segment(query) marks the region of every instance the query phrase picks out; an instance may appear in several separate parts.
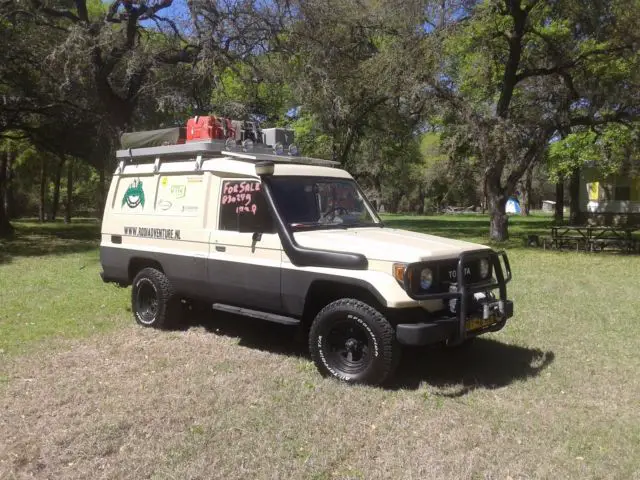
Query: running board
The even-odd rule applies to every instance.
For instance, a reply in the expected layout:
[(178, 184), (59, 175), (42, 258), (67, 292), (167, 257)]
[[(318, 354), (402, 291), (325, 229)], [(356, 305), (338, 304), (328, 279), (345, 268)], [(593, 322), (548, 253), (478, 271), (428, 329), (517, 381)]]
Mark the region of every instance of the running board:
[(300, 320), (290, 317), (254, 310), (217, 303), (212, 305), (212, 309), (224, 312), (268, 321), (293, 326), (297, 326), (301, 324)]

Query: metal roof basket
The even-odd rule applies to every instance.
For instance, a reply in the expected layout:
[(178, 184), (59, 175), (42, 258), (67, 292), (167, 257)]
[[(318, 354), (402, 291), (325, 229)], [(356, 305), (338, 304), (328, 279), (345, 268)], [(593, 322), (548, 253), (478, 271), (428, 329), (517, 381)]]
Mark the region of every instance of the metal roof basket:
[(203, 157), (232, 157), (236, 159), (252, 162), (265, 161), (271, 161), (275, 163), (286, 163), (333, 167), (338, 166), (340, 162), (298, 155), (296, 145), (291, 145), (286, 148), (281, 144), (277, 144), (272, 147), (261, 144), (256, 145), (250, 139), (238, 144), (234, 139), (230, 138), (226, 140), (211, 140), (199, 142), (189, 142), (171, 145), (154, 146), (150, 147), (121, 149), (116, 152), (116, 157), (119, 161), (118, 173), (123, 172), (126, 163), (154, 163), (154, 173), (158, 172), (161, 162), (183, 160), (190, 158), (196, 158), (196, 170), (201, 169)]

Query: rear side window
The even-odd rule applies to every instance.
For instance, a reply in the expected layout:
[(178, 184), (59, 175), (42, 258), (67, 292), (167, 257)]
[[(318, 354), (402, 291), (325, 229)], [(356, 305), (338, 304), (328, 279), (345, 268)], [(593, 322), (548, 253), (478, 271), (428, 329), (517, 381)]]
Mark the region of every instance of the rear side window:
[(271, 233), (275, 231), (273, 222), (262, 192), (261, 182), (253, 180), (224, 180), (222, 184), (220, 203), (219, 229), (230, 231)]

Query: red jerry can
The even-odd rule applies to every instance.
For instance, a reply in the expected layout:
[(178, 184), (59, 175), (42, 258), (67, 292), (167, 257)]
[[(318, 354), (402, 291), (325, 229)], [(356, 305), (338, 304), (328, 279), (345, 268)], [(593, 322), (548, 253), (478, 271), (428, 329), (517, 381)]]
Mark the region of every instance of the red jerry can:
[(198, 116), (189, 119), (187, 123), (186, 141), (199, 141), (217, 139), (224, 139), (224, 128), (222, 122), (225, 119), (219, 119), (214, 116)]

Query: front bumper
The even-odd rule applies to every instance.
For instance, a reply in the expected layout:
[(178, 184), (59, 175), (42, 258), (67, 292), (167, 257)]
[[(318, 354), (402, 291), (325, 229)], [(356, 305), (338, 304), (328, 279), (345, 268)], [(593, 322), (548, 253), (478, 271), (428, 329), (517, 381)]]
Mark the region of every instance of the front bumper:
[[(513, 302), (507, 299), (506, 285), (512, 278), (510, 266), (506, 252), (483, 251), (463, 252), (458, 258), (457, 269), (457, 279), (460, 279), (452, 291), (441, 293), (422, 293), (408, 292), (409, 296), (415, 300), (431, 300), (436, 299), (453, 300), (456, 306), (455, 313), (443, 314), (428, 322), (406, 323), (398, 323), (396, 327), (396, 336), (399, 343), (412, 346), (422, 346), (445, 341), (453, 345), (461, 343), (465, 340), (485, 333), (498, 331), (504, 327), (507, 320), (513, 316)], [(471, 284), (465, 280), (464, 272), (467, 262), (488, 256), (495, 276), (484, 282)], [(490, 294), (479, 302), (474, 300), (475, 294)], [(499, 290), (499, 296), (497, 300), (490, 291)], [(504, 271), (502, 265), (500, 260), (504, 261)]]
[(504, 313), (498, 318), (496, 322), (488, 326), (471, 331), (465, 331), (464, 337), (459, 335), (459, 321), (457, 317), (443, 318), (433, 322), (425, 322), (405, 324), (398, 324), (396, 328), (396, 336), (399, 343), (408, 346), (423, 346), (446, 341), (451, 344), (455, 344), (476, 336), (491, 332), (495, 332), (501, 329), (505, 326), (507, 319), (513, 317), (513, 301), (507, 300), (504, 304)]

